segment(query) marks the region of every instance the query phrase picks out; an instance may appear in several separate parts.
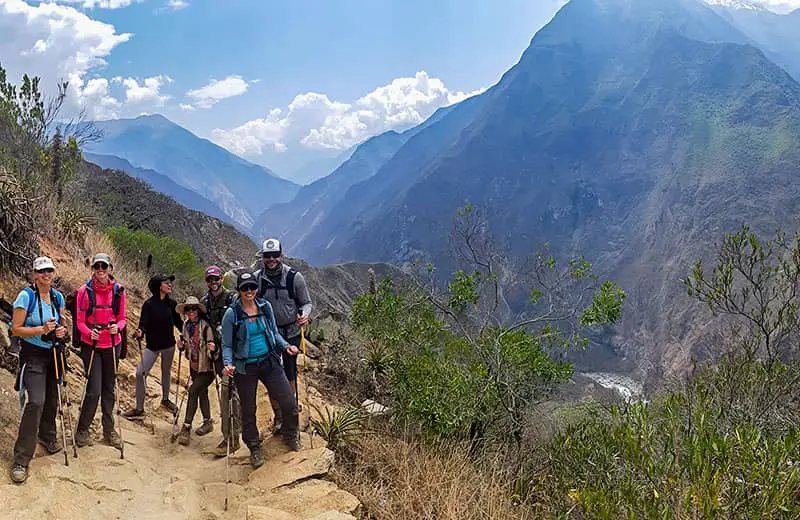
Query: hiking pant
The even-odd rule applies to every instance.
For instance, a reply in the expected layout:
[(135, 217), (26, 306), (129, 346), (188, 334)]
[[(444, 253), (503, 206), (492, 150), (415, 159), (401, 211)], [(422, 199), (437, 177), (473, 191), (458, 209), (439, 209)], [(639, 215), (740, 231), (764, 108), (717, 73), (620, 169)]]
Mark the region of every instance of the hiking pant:
[(190, 369), (192, 382), (188, 390), (188, 400), (184, 424), (192, 424), (198, 405), (198, 401), (204, 421), (211, 420), (210, 404), (208, 394), (208, 388), (214, 381), (214, 371), (200, 373)]
[(136, 410), (143, 410), (146, 394), (145, 379), (152, 368), (158, 356), (161, 355), (161, 374), (162, 400), (168, 400), (169, 396), (171, 379), (171, 368), (175, 351), (175, 346), (166, 349), (155, 351), (145, 348), (143, 351), (141, 364), (137, 367), (136, 374)]
[[(241, 434), (242, 430), (241, 415), (241, 409), (239, 393), (233, 379), (222, 374), (223, 365), (221, 355), (215, 363), (216, 369), (221, 378), (220, 401), (220, 410), (222, 417), (222, 431), (225, 438), (231, 435), (231, 420), (229, 408), (229, 397), (232, 398), (233, 410), (233, 430), (232, 434), (233, 438), (238, 438)], [(232, 391), (232, 395), (228, 394)]]
[(120, 345), (114, 347), (116, 353), (112, 354), (111, 348), (100, 348), (94, 349), (94, 355), (92, 360), (92, 346), (84, 345), (79, 353), (84, 365), (84, 371), (88, 370), (91, 361), (91, 372), (88, 378), (86, 396), (82, 405), (77, 427), (77, 431), (88, 431), (94, 419), (99, 399), (101, 403), (103, 433), (114, 431), (115, 379), (114, 355), (116, 357), (118, 368)]
[(55, 376), (53, 353), (50, 349), (44, 349), (21, 340), (20, 362), (21, 378), (20, 383), (24, 389), (26, 399), (13, 452), (13, 463), (28, 467), (36, 449), (37, 439), (49, 444), (57, 439), (56, 418), (58, 410), (58, 383)]
[(246, 363), (244, 373), (237, 371), (234, 376), (241, 401), (243, 440), (250, 450), (258, 449), (261, 443), (256, 422), (256, 407), (257, 385), (260, 380), (265, 387), (271, 398), (277, 401), (281, 409), (283, 420), (282, 434), (286, 439), (297, 435), (298, 429), (298, 412), (296, 402), (278, 357), (271, 354), (261, 361), (254, 363)]

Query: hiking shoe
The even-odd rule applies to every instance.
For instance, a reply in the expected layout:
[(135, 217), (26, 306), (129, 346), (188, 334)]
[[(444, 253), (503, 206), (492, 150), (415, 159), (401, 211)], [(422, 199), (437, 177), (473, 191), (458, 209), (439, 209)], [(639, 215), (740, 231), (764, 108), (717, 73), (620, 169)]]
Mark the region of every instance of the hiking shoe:
[(123, 447), (121, 438), (115, 430), (111, 430), (103, 434), (104, 438), (109, 445), (119, 450)]
[(207, 419), (209, 420), (204, 420), (202, 424), (199, 428), (195, 430), (195, 434), (199, 436), (205, 435), (213, 431), (213, 419)]
[(290, 450), (296, 452), (301, 450), (302, 446), (300, 441), (299, 434), (294, 434), (296, 435), (291, 435), (283, 438), (283, 442)]
[(251, 449), (250, 454), (250, 461), (253, 468), (256, 469), (264, 465), (265, 462), (260, 447), (253, 449)]
[[(228, 450), (227, 440), (223, 439), (215, 448), (212, 453), (216, 457), (226, 457), (228, 453), (227, 448)], [(240, 448), (239, 440), (238, 436), (231, 439), (230, 452), (232, 454)]]
[(91, 440), (88, 431), (78, 430), (75, 434), (75, 442), (78, 447), (83, 447), (87, 446), (91, 444)]
[(165, 407), (170, 410), (170, 411), (173, 415), (177, 413), (178, 409), (176, 405), (169, 400), (167, 399), (161, 401), (161, 405)]
[(10, 473), (12, 481), (19, 484), (25, 482), (27, 478), (28, 474), (28, 468), (20, 464), (13, 464), (12, 468)]
[(123, 413), (123, 417), (130, 420), (134, 420), (143, 419), (145, 415), (144, 410), (133, 409)]
[(46, 442), (40, 438), (38, 441), (41, 445), (45, 447), (46, 451), (50, 454), (55, 454), (61, 451), (62, 447), (59, 443), (57, 439), (54, 439), (48, 442)]
[(191, 429), (191, 425), (184, 424), (181, 429), (178, 436), (178, 440), (179, 444), (186, 446), (188, 445), (190, 441)]

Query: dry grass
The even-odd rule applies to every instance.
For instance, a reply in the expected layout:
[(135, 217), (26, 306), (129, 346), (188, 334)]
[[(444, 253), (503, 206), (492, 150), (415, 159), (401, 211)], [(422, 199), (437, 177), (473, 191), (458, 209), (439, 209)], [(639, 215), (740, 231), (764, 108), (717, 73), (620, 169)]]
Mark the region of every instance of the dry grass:
[(489, 467), (485, 463), (479, 468), (466, 456), (466, 450), (453, 447), (437, 452), (416, 442), (378, 434), (364, 436), (350, 445), (338, 460), (333, 475), (338, 485), (357, 496), (366, 509), (368, 518), (384, 520), (433, 519), (439, 520), (504, 519), (523, 520), (534, 517), (526, 509), (514, 505), (508, 493), (509, 478), (504, 472)]

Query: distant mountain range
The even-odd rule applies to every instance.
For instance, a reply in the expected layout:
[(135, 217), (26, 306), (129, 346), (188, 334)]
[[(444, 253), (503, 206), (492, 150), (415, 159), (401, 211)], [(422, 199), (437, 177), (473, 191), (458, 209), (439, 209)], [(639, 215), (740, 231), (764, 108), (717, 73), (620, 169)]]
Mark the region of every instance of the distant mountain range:
[[(104, 135), (103, 139), (86, 147), (88, 154), (111, 156), (123, 159), (136, 168), (154, 171), (166, 177), (184, 188), (194, 191), (220, 208), (230, 222), (235, 222), (243, 229), (251, 229), (255, 218), (271, 205), (291, 200), (300, 188), (297, 184), (282, 178), (262, 166), (251, 163), (231, 153), (206, 139), (202, 139), (160, 115), (153, 115), (127, 119), (95, 122)], [(167, 195), (177, 196), (174, 192), (164, 191)]]

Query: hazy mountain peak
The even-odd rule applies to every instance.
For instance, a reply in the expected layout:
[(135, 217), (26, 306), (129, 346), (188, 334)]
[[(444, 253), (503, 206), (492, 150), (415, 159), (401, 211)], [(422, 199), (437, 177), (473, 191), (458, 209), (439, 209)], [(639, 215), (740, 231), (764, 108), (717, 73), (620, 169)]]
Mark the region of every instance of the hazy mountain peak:
[(710, 5), (734, 9), (739, 9), (757, 11), (764, 11), (769, 10), (762, 5), (746, 0), (705, 0), (705, 3)]

